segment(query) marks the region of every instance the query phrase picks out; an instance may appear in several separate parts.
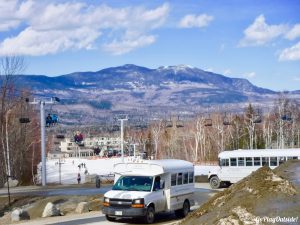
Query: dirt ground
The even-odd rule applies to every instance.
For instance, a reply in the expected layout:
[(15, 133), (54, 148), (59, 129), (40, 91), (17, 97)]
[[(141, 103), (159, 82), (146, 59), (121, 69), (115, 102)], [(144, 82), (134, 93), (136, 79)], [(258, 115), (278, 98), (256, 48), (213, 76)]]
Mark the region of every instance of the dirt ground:
[[(275, 224), (264, 220), (259, 220), (257, 219), (266, 217), (271, 218), (279, 217), (299, 217), (300, 214), (300, 187), (299, 183), (300, 179), (300, 175), (299, 171), (300, 165), (300, 161), (290, 161), (280, 166), (273, 171), (267, 167), (263, 167), (229, 188), (217, 194), (204, 204), (197, 210), (192, 213), (184, 220), (180, 223), (186, 225), (206, 225), (255, 224)], [(283, 223), (282, 224), (299, 224), (297, 223)], [(300, 218), (298, 218), (299, 223)]]
[[(82, 196), (56, 196), (46, 197), (40, 196), (32, 197), (34, 196), (27, 197), (29, 196), (16, 196), (11, 199), (12, 204), (11, 208), (13, 209), (19, 207), (27, 210), (31, 220), (32, 219), (40, 218), (47, 203), (51, 202), (59, 208), (63, 215), (66, 215), (74, 213), (77, 206), (79, 202), (88, 202), (90, 211), (100, 211), (102, 207), (102, 202), (103, 194), (98, 195)], [(8, 206), (8, 197), (0, 197), (0, 225), (5, 225), (11, 222), (9, 213), (7, 213), (9, 209)]]

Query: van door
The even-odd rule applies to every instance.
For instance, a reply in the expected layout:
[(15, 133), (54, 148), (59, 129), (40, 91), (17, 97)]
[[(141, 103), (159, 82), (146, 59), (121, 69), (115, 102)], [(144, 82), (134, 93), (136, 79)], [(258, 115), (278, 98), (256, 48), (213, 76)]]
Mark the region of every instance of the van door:
[(153, 189), (151, 196), (152, 199), (155, 205), (155, 211), (158, 212), (165, 211), (166, 209), (166, 205), (167, 205), (165, 193), (164, 188), (164, 184), (162, 187), (161, 182), (160, 176), (159, 176), (157, 177), (156, 177), (154, 182)]

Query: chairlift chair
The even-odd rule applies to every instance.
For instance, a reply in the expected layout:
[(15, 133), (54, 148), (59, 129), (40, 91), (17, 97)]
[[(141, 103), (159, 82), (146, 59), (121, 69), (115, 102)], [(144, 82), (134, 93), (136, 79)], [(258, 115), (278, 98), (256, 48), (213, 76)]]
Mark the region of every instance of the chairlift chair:
[(232, 124), (230, 123), (232, 122), (230, 122), (228, 117), (226, 115), (223, 119), (223, 125), (227, 126)]
[(176, 126), (177, 128), (181, 128), (184, 127), (183, 121), (179, 119), (179, 115), (178, 118), (176, 122)]
[(30, 119), (28, 118), (19, 118), (19, 122), (23, 124), (30, 123)]
[(173, 126), (173, 122), (171, 121), (166, 121), (165, 123), (165, 127), (170, 128), (174, 127)]
[(204, 126), (210, 127), (208, 126), (212, 126), (212, 119), (205, 119), (204, 123), (205, 121)]
[(292, 121), (292, 117), (290, 112), (289, 112), (285, 114), (280, 118), (284, 121)]
[(253, 123), (261, 123), (262, 121), (261, 116), (259, 115), (255, 115), (254, 118)]

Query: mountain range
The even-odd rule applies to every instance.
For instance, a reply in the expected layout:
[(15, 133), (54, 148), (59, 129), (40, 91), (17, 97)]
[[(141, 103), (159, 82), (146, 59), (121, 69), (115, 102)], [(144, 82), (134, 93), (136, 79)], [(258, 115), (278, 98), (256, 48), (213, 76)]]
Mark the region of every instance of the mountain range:
[[(223, 75), (184, 65), (170, 66), (160, 67), (156, 69), (151, 69), (131, 64), (127, 64), (122, 66), (108, 68), (93, 72), (78, 72), (54, 77), (50, 77), (42, 75), (19, 75), (17, 79), (17, 85), (30, 89), (36, 97), (55, 96), (63, 100), (60, 103), (48, 110), (61, 114), (65, 122), (73, 123), (82, 122), (93, 122), (112, 114), (124, 113), (142, 115), (170, 115), (195, 113), (201, 109), (208, 108), (215, 106), (239, 108), (239, 107), (249, 103), (262, 104), (271, 104), (278, 95), (277, 92), (267, 89), (258, 87), (250, 83), (247, 79), (235, 78), (230, 78)], [(295, 95), (300, 93), (296, 91)]]

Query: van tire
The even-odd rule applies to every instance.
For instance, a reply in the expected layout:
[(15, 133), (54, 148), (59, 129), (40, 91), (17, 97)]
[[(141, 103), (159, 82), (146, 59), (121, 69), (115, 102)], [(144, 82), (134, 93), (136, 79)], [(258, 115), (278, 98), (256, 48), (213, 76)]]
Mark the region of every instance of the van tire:
[(214, 177), (211, 177), (209, 181), (210, 183), (210, 185), (212, 189), (216, 189), (220, 188), (221, 183), (218, 177), (216, 176), (212, 176)]
[(144, 221), (146, 224), (150, 224), (154, 223), (155, 217), (155, 211), (153, 206), (151, 205), (147, 208), (146, 215), (144, 217)]
[(116, 219), (113, 217), (109, 217), (111, 216), (106, 215), (106, 219), (111, 222), (114, 222)]
[(175, 210), (175, 213), (176, 217), (181, 218), (183, 218), (187, 216), (190, 210), (190, 204), (188, 200), (185, 200), (183, 206), (183, 208), (178, 210)]

